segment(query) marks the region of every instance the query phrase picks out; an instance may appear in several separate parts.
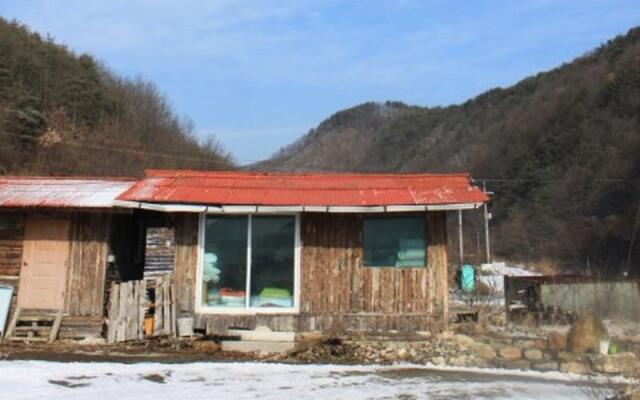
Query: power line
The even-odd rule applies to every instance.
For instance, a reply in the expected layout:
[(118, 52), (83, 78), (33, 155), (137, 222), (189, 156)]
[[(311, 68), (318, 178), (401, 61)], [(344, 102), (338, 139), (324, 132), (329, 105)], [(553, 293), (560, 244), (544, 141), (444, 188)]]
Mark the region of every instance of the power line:
[[(143, 156), (150, 156), (170, 158), (180, 160), (213, 163), (220, 165), (225, 164), (221, 161), (203, 157), (187, 156), (161, 152), (144, 150), (137, 148), (114, 146), (108, 143), (106, 144), (102, 143), (98, 144), (78, 141), (76, 142), (64, 141), (60, 141), (52, 145), (62, 145), (88, 148), (118, 152)], [(575, 181), (564, 179), (545, 178), (541, 179), (521, 178), (501, 178), (473, 178), (473, 181), (481, 183), (503, 183), (507, 184), (524, 183), (571, 183)], [(616, 178), (597, 178), (589, 181), (593, 183), (640, 183), (640, 179)], [(0, 132), (0, 135), (11, 137), (25, 139), (36, 143), (40, 142), (39, 138), (22, 134), (15, 134), (7, 132)], [(347, 172), (346, 169), (338, 167), (325, 167), (319, 170), (327, 172)], [(277, 171), (291, 171), (291, 168), (281, 167), (271, 167), (270, 170)], [(268, 160), (237, 159), (232, 157), (232, 160), (247, 162), (259, 162)]]
[[(220, 160), (213, 160), (210, 158), (190, 156), (185, 156), (174, 154), (131, 148), (119, 147), (100, 144), (81, 142), (60, 141), (52, 144), (54, 145), (62, 145), (112, 151), (140, 156), (162, 157), (188, 161), (204, 162), (209, 163), (214, 163), (218, 165), (224, 165), (224, 162)], [(6, 132), (2, 132), (1, 135), (20, 138), (35, 142), (39, 142), (38, 138), (22, 134), (13, 134)]]
[[(473, 178), (474, 181), (482, 182), (507, 183), (536, 183), (540, 182), (559, 183), (564, 183), (562, 182), (571, 183), (576, 181), (567, 179), (560, 179), (546, 178), (542, 179), (518, 178)], [(609, 183), (626, 182), (640, 182), (640, 179), (616, 178), (600, 178), (591, 180), (589, 182)]]

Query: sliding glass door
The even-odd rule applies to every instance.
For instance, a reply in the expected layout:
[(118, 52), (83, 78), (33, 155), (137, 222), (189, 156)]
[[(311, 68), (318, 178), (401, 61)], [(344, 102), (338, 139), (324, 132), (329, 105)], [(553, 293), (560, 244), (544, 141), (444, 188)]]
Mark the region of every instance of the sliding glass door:
[(293, 216), (256, 216), (251, 218), (251, 261), (250, 274), (251, 278), (250, 307), (276, 307), (293, 308), (294, 276), (295, 219)]
[(229, 308), (244, 308), (246, 304), (247, 268), (247, 237), (248, 221), (246, 217), (230, 216), (206, 218), (205, 229), (205, 238), (202, 274), (203, 304), (210, 306)]
[(292, 216), (248, 216), (209, 216), (205, 217), (204, 236), (204, 252), (201, 278), (202, 286), (201, 306), (225, 309), (290, 309), (294, 307), (296, 218)]

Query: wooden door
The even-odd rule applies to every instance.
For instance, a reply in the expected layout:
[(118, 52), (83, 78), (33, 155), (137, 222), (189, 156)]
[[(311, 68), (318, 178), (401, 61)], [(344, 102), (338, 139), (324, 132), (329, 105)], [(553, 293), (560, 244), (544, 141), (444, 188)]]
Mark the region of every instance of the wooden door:
[(29, 217), (25, 225), (25, 231), (23, 255), (18, 294), (18, 306), (24, 309), (51, 309), (62, 310), (64, 303), (64, 294), (66, 283), (69, 248), (69, 220), (57, 219), (34, 218)]

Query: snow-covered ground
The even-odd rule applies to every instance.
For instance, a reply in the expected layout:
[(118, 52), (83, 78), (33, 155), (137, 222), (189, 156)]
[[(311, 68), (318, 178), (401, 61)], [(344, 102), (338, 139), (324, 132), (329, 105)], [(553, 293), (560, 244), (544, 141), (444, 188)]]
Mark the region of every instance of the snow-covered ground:
[(66, 400), (117, 399), (155, 400), (176, 399), (194, 400), (205, 399), (267, 399), (282, 400), (307, 398), (332, 399), (414, 399), (587, 399), (591, 390), (588, 383), (557, 373), (518, 373), (506, 376), (504, 371), (483, 372), (460, 369), (435, 369), (416, 365), (371, 366), (301, 365), (252, 363), (202, 363), (174, 364), (144, 363), (128, 364), (99, 362), (87, 363), (67, 363), (36, 361), (0, 361), (0, 399), (62, 399)]

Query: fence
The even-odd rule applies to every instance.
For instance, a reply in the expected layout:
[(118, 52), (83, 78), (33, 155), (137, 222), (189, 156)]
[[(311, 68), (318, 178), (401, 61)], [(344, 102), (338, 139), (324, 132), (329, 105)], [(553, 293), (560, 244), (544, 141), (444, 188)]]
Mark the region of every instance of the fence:
[[(169, 274), (152, 279), (115, 283), (111, 284), (108, 314), (109, 321), (106, 340), (110, 343), (145, 339), (146, 333), (152, 336), (173, 335), (176, 331), (175, 305), (174, 298), (175, 289), (173, 276)], [(153, 329), (149, 329), (145, 332), (145, 320), (153, 314)]]
[(563, 275), (553, 276), (525, 276), (513, 277), (505, 276), (505, 301), (508, 311), (510, 305), (517, 303), (528, 305), (530, 309), (533, 304), (526, 304), (532, 301), (541, 304), (548, 308), (553, 307), (566, 311), (570, 311), (579, 316), (590, 314), (595, 314), (604, 319), (614, 319), (636, 321), (640, 321), (640, 314), (638, 310), (640, 303), (640, 281), (636, 280), (619, 279), (606, 280), (585, 276)]

